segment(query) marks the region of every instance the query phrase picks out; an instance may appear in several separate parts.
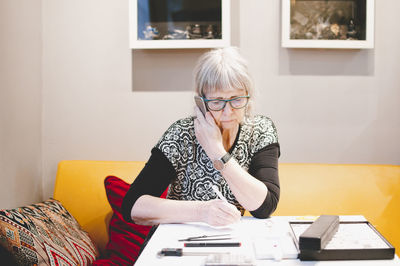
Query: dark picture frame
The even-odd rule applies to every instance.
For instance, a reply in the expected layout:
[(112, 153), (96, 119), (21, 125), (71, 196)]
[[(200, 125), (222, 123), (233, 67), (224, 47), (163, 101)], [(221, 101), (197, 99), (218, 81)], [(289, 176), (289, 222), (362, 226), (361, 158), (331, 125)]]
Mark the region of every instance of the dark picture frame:
[(343, 48), (370, 49), (374, 47), (374, 0), (282, 0), (282, 47), (293, 48)]

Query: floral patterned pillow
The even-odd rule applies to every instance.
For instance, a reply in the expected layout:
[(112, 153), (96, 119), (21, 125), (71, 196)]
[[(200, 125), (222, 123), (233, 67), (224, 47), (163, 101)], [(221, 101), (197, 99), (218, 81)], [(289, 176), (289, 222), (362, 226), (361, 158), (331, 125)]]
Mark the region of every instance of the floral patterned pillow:
[(0, 210), (0, 245), (7, 249), (14, 257), (18, 264), (23, 265), (91, 265), (99, 254), (98, 250), (86, 232), (82, 230), (80, 226), (73, 216), (65, 209), (59, 201), (52, 199), (40, 203), (9, 210)]

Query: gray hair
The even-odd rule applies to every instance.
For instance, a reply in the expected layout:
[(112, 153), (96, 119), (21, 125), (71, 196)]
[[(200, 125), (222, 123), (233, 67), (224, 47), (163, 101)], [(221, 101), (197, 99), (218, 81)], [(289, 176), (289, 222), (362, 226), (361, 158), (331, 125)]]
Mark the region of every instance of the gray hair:
[(246, 112), (246, 116), (251, 115), (253, 104), (252, 98), (255, 92), (252, 79), (249, 73), (247, 62), (240, 54), (236, 47), (229, 47), (225, 48), (214, 49), (205, 53), (200, 57), (194, 70), (194, 74), (195, 90), (198, 95), (204, 97), (206, 93), (211, 92), (235, 89), (245, 89), (250, 96), (250, 97)]

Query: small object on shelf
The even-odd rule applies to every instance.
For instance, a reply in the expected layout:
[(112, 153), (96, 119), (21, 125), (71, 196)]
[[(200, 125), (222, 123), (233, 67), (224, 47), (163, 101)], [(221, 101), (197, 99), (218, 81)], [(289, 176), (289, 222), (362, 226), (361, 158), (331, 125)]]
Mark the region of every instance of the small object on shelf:
[(330, 29), (334, 35), (334, 38), (337, 39), (339, 37), (340, 27), (339, 25), (335, 23), (336, 24), (331, 24)]
[(192, 25), (191, 30), (190, 38), (193, 39), (198, 39), (202, 38), (202, 33), (201, 26), (198, 24), (194, 24), (196, 25)]
[(158, 39), (159, 35), (159, 32), (157, 28), (155, 27), (150, 26), (152, 25), (147, 25), (144, 31), (143, 32), (144, 35), (146, 40), (151, 40)]
[(174, 29), (170, 34), (164, 35), (162, 39), (167, 40), (172, 40), (187, 39), (188, 35), (189, 34), (185, 31), (177, 29)]
[(185, 39), (190, 39), (190, 35), (191, 27), (190, 25), (187, 25), (184, 33), (185, 37)]
[(348, 29), (346, 25), (340, 25), (339, 32), (339, 39), (341, 40), (345, 40), (347, 39), (347, 35)]
[(206, 31), (205, 38), (208, 39), (213, 39), (215, 38), (214, 33), (214, 29), (213, 25), (208, 25)]
[(192, 29), (192, 33), (195, 34), (201, 35), (201, 28), (199, 24), (195, 24)]
[(354, 20), (352, 19), (350, 19), (348, 27), (347, 36), (348, 39), (355, 39), (359, 38), (357, 36), (356, 26), (355, 28)]

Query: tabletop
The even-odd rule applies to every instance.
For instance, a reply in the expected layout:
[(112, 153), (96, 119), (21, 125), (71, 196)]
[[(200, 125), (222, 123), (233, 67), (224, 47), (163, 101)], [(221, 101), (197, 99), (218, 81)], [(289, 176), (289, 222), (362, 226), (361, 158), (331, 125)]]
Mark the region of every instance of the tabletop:
[[(289, 221), (305, 221), (317, 218), (312, 216), (277, 216), (267, 219), (258, 219), (251, 217), (242, 217), (240, 222), (229, 226), (219, 227), (215, 227), (202, 223), (164, 224), (160, 224), (136, 262), (135, 266), (160, 265), (222, 265), (215, 262), (220, 260), (242, 262), (236, 265), (268, 265), (272, 264), (281, 265), (372, 265), (400, 265), (400, 261), (397, 256), (392, 260), (364, 260), (360, 261), (356, 260), (341, 261), (300, 261), (297, 257), (298, 252), (292, 240), (292, 235)], [(221, 237), (230, 239), (209, 242), (231, 242), (240, 243), (239, 247), (184, 247), (184, 243), (189, 243), (180, 240), (203, 235)], [(163, 248), (178, 248), (182, 249), (184, 253), (203, 253), (200, 254), (177, 257), (178, 256), (159, 256), (157, 255)], [(364, 216), (340, 216), (340, 221), (365, 221)], [(198, 243), (198, 241), (188, 242), (191, 243)]]

